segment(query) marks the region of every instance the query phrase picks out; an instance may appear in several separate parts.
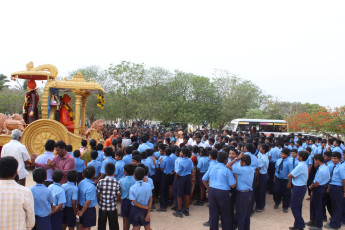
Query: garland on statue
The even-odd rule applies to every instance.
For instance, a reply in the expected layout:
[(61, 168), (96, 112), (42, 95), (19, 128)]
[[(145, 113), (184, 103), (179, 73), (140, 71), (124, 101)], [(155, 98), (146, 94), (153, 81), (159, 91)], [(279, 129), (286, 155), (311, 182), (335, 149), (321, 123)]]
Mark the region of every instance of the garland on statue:
[(74, 117), (75, 119), (74, 114), (72, 109), (69, 105), (65, 104), (64, 105), (64, 106), (67, 110), (69, 113), (71, 120), (72, 121), (74, 121)]
[(103, 95), (102, 94), (98, 94), (97, 99), (97, 106), (101, 108), (103, 110), (104, 109), (105, 99)]
[(35, 93), (37, 97), (37, 102), (39, 99), (39, 95), (35, 89), (33, 90), (31, 90), (27, 92), (25, 98), (23, 106), (23, 115), (24, 115), (28, 112), (29, 106), (29, 102), (31, 102), (31, 91), (35, 91), (33, 92)]

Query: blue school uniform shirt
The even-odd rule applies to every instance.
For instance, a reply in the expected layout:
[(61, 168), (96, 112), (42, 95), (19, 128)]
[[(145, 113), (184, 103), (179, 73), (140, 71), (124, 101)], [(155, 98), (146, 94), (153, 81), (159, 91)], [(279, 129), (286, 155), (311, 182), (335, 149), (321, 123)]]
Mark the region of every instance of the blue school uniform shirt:
[(183, 159), (181, 157), (177, 157), (177, 158), (174, 163), (174, 171), (177, 172), (179, 166), (179, 162)]
[(328, 167), (324, 164), (322, 164), (318, 169), (315, 176), (313, 183), (318, 182), (320, 186), (328, 184), (330, 177), (330, 173)]
[(35, 215), (39, 216), (40, 217), (44, 217), (49, 216), (49, 215), (51, 211), (51, 204), (55, 203), (51, 192), (44, 184), (35, 184), (37, 185), (33, 186), (30, 188), (33, 195), (34, 201), (34, 209)]
[(279, 159), (280, 159), (281, 150), (283, 150), (278, 148), (278, 147), (276, 147), (272, 149), (271, 150), (268, 154), (267, 152), (267, 155), (272, 157), (271, 158), (269, 161), (270, 162), (275, 162)]
[(331, 173), (332, 170), (334, 165), (332, 161), (331, 160), (327, 162), (326, 163), (328, 168), (330, 173)]
[(112, 164), (116, 165), (116, 160), (111, 157), (112, 156), (107, 156), (103, 162), (102, 163), (101, 169), (100, 172), (101, 174), (105, 174), (105, 165), (108, 163), (114, 163)]
[(304, 161), (301, 162), (300, 161), (294, 170), (293, 169), (291, 173), (294, 178), (292, 178), (292, 184), (295, 186), (303, 186), (307, 185), (308, 173), (308, 167), (306, 162)]
[(173, 159), (174, 165), (174, 172), (175, 170), (175, 162), (177, 158), (176, 154), (174, 153), (172, 153), (169, 157)]
[(82, 173), (83, 171), (86, 167), (85, 166), (85, 162), (81, 159), (78, 157), (76, 157), (75, 160), (75, 169), (78, 173)]
[(251, 164), (250, 166), (255, 170), (257, 167), (258, 169), (258, 161), (257, 157), (250, 153), (250, 152), (246, 152), (243, 154), (249, 155), (251, 158)]
[(320, 154), (324, 155), (324, 154), (327, 150), (326, 151), (326, 147), (323, 148), (320, 146), (316, 148), (314, 152), (316, 154)]
[(64, 189), (65, 193), (66, 201), (65, 206), (68, 207), (73, 207), (72, 202), (72, 200), (76, 200), (77, 203), (78, 199), (78, 189), (76, 185), (72, 182), (68, 182), (60, 186)]
[(154, 188), (153, 180), (147, 176), (144, 177), (148, 180), (147, 181), (146, 183), (150, 184), (152, 191)]
[(190, 175), (193, 168), (193, 163), (191, 159), (187, 157), (185, 157), (181, 159), (178, 165), (178, 167), (176, 173), (180, 174), (179, 175), (179, 176), (183, 176)]
[(131, 186), (135, 184), (136, 180), (135, 181), (134, 176), (125, 176), (125, 177), (119, 180), (121, 192), (121, 199), (128, 199), (129, 195), (129, 193)]
[[(291, 162), (288, 158), (283, 159), (281, 158), (276, 162), (275, 169), (275, 176), (280, 179), (289, 179), (288, 176), (293, 170), (293, 166)], [(283, 166), (279, 173), (278, 175), (279, 164), (280, 165), (283, 160)], [(297, 162), (296, 165), (297, 167)]]
[(130, 164), (132, 161), (132, 154), (126, 154), (123, 158), (122, 160), (126, 163), (124, 164)]
[(55, 207), (56, 206), (60, 204), (63, 204), (63, 208), (65, 206), (66, 200), (65, 192), (60, 183), (58, 183), (54, 182), (53, 184), (49, 185), (48, 189), (51, 191), (54, 201), (53, 203)]
[(130, 188), (129, 195), (129, 200), (131, 200), (132, 205), (134, 205), (133, 200), (134, 200), (138, 203), (144, 206), (147, 206), (149, 202), (151, 195), (152, 197), (152, 192), (151, 185), (147, 183), (143, 182), (143, 180), (139, 180), (135, 182), (135, 184)]
[(216, 160), (210, 160), (210, 161), (208, 169), (209, 170), (213, 167), (218, 164), (218, 161)]
[(253, 187), (254, 173), (255, 172), (253, 167), (247, 166), (242, 166), (238, 167), (232, 167), (234, 175), (235, 174), (237, 174), (237, 184), (236, 189), (240, 191), (249, 191), (247, 190), (253, 191)]
[(292, 146), (290, 145), (285, 145), (284, 143), (284, 148), (287, 149), (288, 149), (292, 150)]
[(141, 153), (148, 149), (152, 149), (145, 143), (144, 143), (140, 144), (140, 146), (138, 147), (138, 151)]
[(262, 174), (267, 174), (268, 167), (269, 163), (269, 160), (267, 154), (261, 154), (260, 158), (258, 158), (258, 166), (260, 169), (259, 173)]
[(99, 174), (101, 169), (102, 163), (97, 160), (92, 160), (86, 165), (89, 166), (93, 166), (95, 169), (95, 176), (96, 178)]
[(173, 159), (167, 156), (163, 156), (160, 167), (163, 169), (163, 173), (167, 174), (171, 174), (169, 173), (173, 172), (174, 168), (174, 163)]
[(98, 161), (101, 163), (104, 161), (104, 152), (100, 150), (96, 151), (98, 152), (98, 155), (96, 159)]
[(115, 173), (113, 174), (117, 175), (116, 179), (117, 181), (121, 179), (125, 176), (124, 172), (124, 168), (125, 162), (122, 160), (120, 160), (116, 162), (115, 169)]
[[(232, 166), (232, 170), (233, 172), (235, 167), (241, 167), (240, 160), (237, 160)], [(232, 173), (236, 174), (234, 172)]]
[(200, 173), (206, 173), (210, 164), (210, 160), (209, 157), (205, 156), (201, 157), (200, 158), (198, 161), (197, 167), (200, 171)]
[(344, 151), (345, 149), (345, 147), (343, 143), (341, 143), (339, 147)]
[(154, 149), (154, 146), (151, 142), (147, 141), (146, 144), (147, 145), (151, 148), (149, 149)]
[(192, 153), (192, 155), (197, 157), (197, 161), (199, 161), (200, 157), (201, 156), (197, 153)]
[(89, 207), (89, 208), (94, 207), (97, 205), (97, 198), (96, 191), (96, 187), (93, 181), (87, 178), (83, 179), (78, 185), (78, 201), (79, 205), (84, 206), (86, 201), (91, 201)]
[(304, 148), (301, 146), (297, 148), (297, 152), (304, 151)]
[(334, 152), (338, 152), (342, 154), (343, 154), (343, 150), (338, 146), (336, 147), (331, 151)]
[(219, 163), (206, 172), (202, 179), (203, 180), (208, 182), (209, 180), (209, 187), (221, 190), (231, 190), (230, 186), (232, 186), (237, 183), (236, 182), (232, 172), (226, 167), (224, 163)]
[(300, 161), (297, 159), (297, 155), (294, 159), (291, 155), (289, 158), (289, 159), (292, 165), (293, 169), (295, 168)]
[(339, 163), (332, 167), (333, 172), (332, 177), (330, 184), (333, 185), (339, 186), (343, 186), (342, 180), (345, 179), (345, 169), (344, 165), (339, 162)]
[(152, 158), (151, 160), (148, 156), (148, 158), (144, 159), (141, 160), (141, 163), (148, 167), (149, 171), (149, 175), (151, 176), (155, 174), (155, 165), (153, 163)]

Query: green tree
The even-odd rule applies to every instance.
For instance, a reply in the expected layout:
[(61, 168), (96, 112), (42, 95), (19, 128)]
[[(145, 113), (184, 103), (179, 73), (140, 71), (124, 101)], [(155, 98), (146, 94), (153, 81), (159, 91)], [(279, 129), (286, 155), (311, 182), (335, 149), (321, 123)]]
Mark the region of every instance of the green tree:
[(244, 118), (253, 119), (267, 119), (267, 114), (264, 113), (261, 109), (257, 108), (253, 109), (249, 109), (246, 113)]
[(8, 85), (6, 85), (9, 81), (7, 77), (8, 76), (3, 75), (5, 74), (0, 74), (0, 90), (2, 90), (4, 88), (8, 88)]
[(22, 114), (23, 110), (23, 105), (25, 96), (25, 92), (14, 89), (4, 88), (0, 91), (0, 111), (1, 113), (10, 114), (19, 113), (17, 114)]

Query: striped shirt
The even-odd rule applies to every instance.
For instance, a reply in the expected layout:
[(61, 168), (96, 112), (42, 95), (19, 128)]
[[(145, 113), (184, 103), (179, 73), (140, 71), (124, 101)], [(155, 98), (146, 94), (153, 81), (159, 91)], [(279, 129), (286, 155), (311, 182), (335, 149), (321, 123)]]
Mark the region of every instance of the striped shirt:
[(27, 188), (18, 184), (13, 180), (0, 180), (0, 208), (1, 212), (0, 219), (0, 229), (22, 230), (27, 229), (32, 229), (35, 224), (34, 201), (32, 193), (29, 188)]

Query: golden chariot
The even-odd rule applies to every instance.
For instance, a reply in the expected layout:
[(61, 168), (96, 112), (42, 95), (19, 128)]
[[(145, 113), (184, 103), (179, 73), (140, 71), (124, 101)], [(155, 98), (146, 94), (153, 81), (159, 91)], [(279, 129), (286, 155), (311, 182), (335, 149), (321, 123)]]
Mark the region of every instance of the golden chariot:
[[(46, 82), (42, 96), (41, 103), (41, 119), (39, 119), (26, 126), (23, 133), (21, 141), (26, 147), (30, 154), (36, 153), (41, 155), (44, 151), (45, 142), (49, 139), (57, 141), (61, 140), (68, 144), (72, 145), (74, 149), (79, 149), (81, 145), (81, 140), (85, 138), (84, 133), (87, 128), (85, 125), (86, 102), (89, 95), (93, 93), (103, 94), (105, 92), (101, 85), (92, 81), (86, 81), (80, 72), (70, 80), (56, 80), (58, 72), (57, 68), (53, 65), (48, 64), (39, 66), (34, 69), (32, 61), (27, 66), (27, 70), (16, 72), (11, 75), (11, 80), (22, 79), (31, 80), (46, 80)], [(54, 115), (48, 113), (52, 111), (52, 106), (50, 106), (52, 91), (60, 93), (73, 93), (75, 96), (75, 106), (74, 110), (75, 114), (75, 122), (74, 133), (70, 132), (63, 124), (56, 120)], [(97, 142), (102, 140), (102, 134), (94, 128), (88, 135), (88, 139), (95, 139)], [(11, 136), (3, 134), (4, 135), (0, 135), (0, 146), (2, 146), (11, 140)]]

